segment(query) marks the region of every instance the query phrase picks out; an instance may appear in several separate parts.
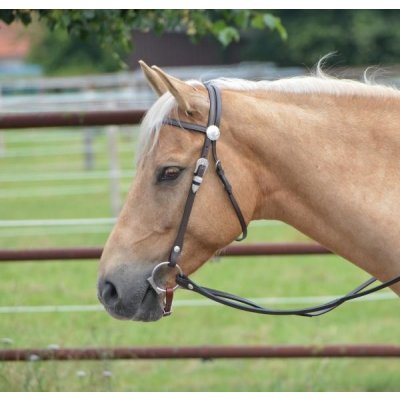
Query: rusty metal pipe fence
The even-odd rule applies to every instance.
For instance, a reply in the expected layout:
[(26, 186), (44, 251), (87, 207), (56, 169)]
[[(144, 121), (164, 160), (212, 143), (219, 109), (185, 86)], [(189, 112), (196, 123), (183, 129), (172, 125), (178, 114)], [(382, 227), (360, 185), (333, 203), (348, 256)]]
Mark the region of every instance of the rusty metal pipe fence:
[(136, 347), (114, 348), (71, 348), (49, 349), (20, 349), (0, 350), (0, 361), (60, 361), (83, 360), (102, 360), (107, 359), (111, 360), (172, 359), (201, 359), (205, 360), (235, 358), (313, 358), (332, 357), (339, 358), (352, 357), (356, 358), (377, 357), (400, 357), (400, 346), (390, 345), (351, 345), (291, 346), (212, 346), (190, 347)]
[[(354, 357), (358, 358), (373, 357), (400, 357), (400, 346), (394, 345), (327, 345), (294, 346), (213, 346), (191, 347), (139, 347), (117, 348), (71, 348), (49, 349), (0, 349), (0, 361), (51, 361), (119, 359), (131, 360), (150, 359), (200, 359), (207, 360), (225, 358), (289, 358)], [(119, 111), (57, 112), (0, 114), (0, 129), (14, 129), (56, 127), (122, 125), (133, 125), (140, 122), (145, 112), (141, 110), (123, 110)], [(329, 250), (317, 244), (309, 243), (271, 243), (228, 246), (220, 256), (255, 256), (331, 254)], [(87, 248), (16, 249), (0, 249), (0, 261), (59, 260), (97, 259), (101, 256), (102, 248)]]
[[(67, 260), (90, 259), (99, 259), (103, 249), (99, 247), (88, 247), (86, 248), (65, 248), (9, 249), (0, 249), (0, 261), (25, 261), (48, 260)], [(218, 256), (263, 256), (286, 255), (296, 255), (331, 254), (330, 251), (318, 244), (308, 243), (257, 243), (259, 244), (235, 245), (226, 247)]]
[(52, 112), (0, 114), (0, 129), (14, 129), (35, 128), (58, 127), (91, 126), (122, 125), (132, 125), (140, 123), (145, 111), (143, 110), (119, 110), (113, 111), (108, 111), (61, 112)]

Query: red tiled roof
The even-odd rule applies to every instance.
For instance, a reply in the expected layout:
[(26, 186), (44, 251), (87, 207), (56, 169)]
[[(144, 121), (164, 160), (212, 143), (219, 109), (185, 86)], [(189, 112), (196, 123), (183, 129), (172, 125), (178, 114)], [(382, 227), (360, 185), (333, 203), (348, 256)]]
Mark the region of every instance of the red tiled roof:
[(7, 25), (1, 22), (0, 23), (0, 59), (22, 59), (26, 57), (30, 49), (31, 43), (28, 36), (23, 34), (24, 28), (17, 24)]

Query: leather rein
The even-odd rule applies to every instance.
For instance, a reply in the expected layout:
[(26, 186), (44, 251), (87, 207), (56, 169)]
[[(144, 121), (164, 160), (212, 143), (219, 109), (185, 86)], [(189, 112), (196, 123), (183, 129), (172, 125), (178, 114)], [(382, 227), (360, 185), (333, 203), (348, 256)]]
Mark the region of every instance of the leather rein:
[[(296, 309), (288, 309), (284, 310), (265, 308), (247, 299), (221, 291), (200, 286), (186, 276), (177, 263), (182, 252), (185, 235), (196, 195), (201, 185), (209, 164), (208, 156), (211, 148), (212, 156), (215, 163), (215, 170), (227, 194), (231, 204), (236, 214), (242, 230), (242, 236), (235, 240), (240, 241), (247, 237), (247, 225), (239, 205), (234, 196), (231, 184), (226, 176), (221, 163), (217, 155), (217, 142), (220, 136), (219, 126), (222, 112), (222, 102), (219, 89), (210, 83), (205, 83), (210, 102), (210, 106), (207, 126), (195, 124), (168, 118), (163, 121), (164, 124), (206, 135), (193, 175), (192, 183), (190, 188), (177, 234), (173, 245), (168, 260), (159, 264), (154, 268), (151, 276), (148, 280), (153, 289), (160, 295), (165, 294), (164, 316), (170, 315), (172, 306), (173, 294), (178, 287), (192, 291), (221, 304), (244, 311), (268, 315), (294, 315), (306, 317), (312, 317), (321, 315), (333, 310), (340, 305), (350, 300), (365, 296), (390, 286), (400, 281), (400, 275), (384, 282), (372, 288), (366, 289), (372, 284), (378, 280), (372, 277), (362, 284), (343, 296), (318, 306)], [(176, 286), (171, 288), (165, 288), (157, 284), (158, 275), (163, 267), (170, 270), (176, 269)]]

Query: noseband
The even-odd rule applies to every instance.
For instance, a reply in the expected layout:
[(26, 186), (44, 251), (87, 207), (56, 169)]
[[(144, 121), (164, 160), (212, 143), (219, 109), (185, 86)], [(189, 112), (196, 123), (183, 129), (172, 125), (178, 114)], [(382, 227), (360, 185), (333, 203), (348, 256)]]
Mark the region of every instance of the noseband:
[[(213, 160), (215, 164), (215, 170), (226, 192), (240, 224), (242, 232), (241, 237), (235, 240), (240, 241), (247, 237), (247, 225), (235, 196), (217, 155), (217, 142), (220, 136), (219, 126), (222, 112), (222, 102), (220, 93), (218, 88), (210, 83), (205, 83), (209, 98), (210, 106), (207, 126), (195, 124), (168, 118), (163, 121), (164, 124), (198, 133), (204, 134), (205, 136), (200, 156), (196, 163), (192, 181), (177, 234), (169, 256), (169, 260), (159, 264), (154, 268), (151, 276), (148, 280), (153, 289), (160, 295), (165, 294), (164, 316), (170, 315), (174, 291), (179, 287), (196, 292), (214, 301), (230, 307), (250, 312), (269, 315), (295, 315), (309, 317), (321, 315), (330, 311), (349, 300), (364, 296), (390, 286), (400, 281), (400, 275), (372, 288), (364, 290), (377, 280), (373, 277), (344, 296), (318, 306), (299, 309), (279, 310), (264, 308), (249, 300), (231, 294), (200, 286), (184, 275), (177, 262), (183, 249), (185, 235), (196, 195), (201, 185), (209, 164), (209, 154), (211, 146)], [(163, 268), (177, 270), (176, 281), (176, 286), (171, 288), (163, 288), (156, 283), (158, 273)]]

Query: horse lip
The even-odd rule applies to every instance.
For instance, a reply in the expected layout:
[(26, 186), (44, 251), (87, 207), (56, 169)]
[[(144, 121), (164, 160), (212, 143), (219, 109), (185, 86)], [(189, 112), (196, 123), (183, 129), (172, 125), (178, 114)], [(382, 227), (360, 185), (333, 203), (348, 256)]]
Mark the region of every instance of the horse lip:
[(146, 290), (140, 303), (139, 309), (137, 310), (139, 310), (142, 305), (145, 301), (146, 297), (152, 292), (150, 291), (154, 291), (157, 294), (154, 289), (151, 285), (152, 284), (149, 284)]
[(120, 320), (131, 320), (135, 314), (131, 315), (122, 314), (117, 311), (118, 308), (114, 307), (115, 308), (109, 307), (103, 304), (104, 307), (107, 312), (113, 317)]
[(146, 290), (138, 307), (133, 315), (128, 319), (135, 321), (142, 321), (146, 322), (155, 321), (161, 318), (163, 314), (163, 308), (161, 296), (156, 292), (150, 284), (149, 284)]

